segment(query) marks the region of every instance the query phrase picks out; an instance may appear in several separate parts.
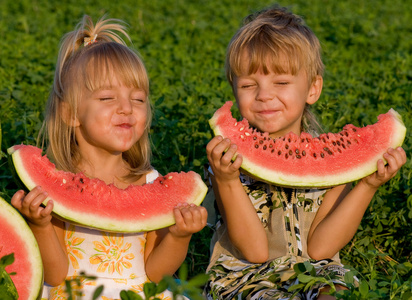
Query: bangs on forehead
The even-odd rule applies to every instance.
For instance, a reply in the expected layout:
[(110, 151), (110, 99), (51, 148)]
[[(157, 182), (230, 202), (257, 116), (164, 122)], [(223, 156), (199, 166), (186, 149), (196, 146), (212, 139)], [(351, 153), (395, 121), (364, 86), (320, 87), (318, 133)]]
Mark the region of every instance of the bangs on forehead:
[(111, 81), (114, 76), (125, 86), (141, 89), (148, 95), (149, 91), (149, 84), (147, 74), (144, 66), (141, 60), (137, 56), (137, 54), (133, 53), (128, 49), (123, 49), (123, 46), (115, 45), (109, 45), (112, 43), (107, 43), (100, 46), (102, 51), (91, 51), (87, 56), (89, 57), (83, 60), (86, 61), (87, 67), (83, 69), (83, 81), (86, 88), (91, 91), (99, 89), (107, 85), (107, 82), (112, 85)]
[(289, 74), (296, 75), (302, 67), (302, 59), (300, 51), (290, 45), (283, 45), (282, 48), (276, 45), (268, 43), (263, 40), (255, 41), (257, 40), (252, 40), (239, 51), (241, 55), (233, 58), (236, 58), (232, 65), (232, 68), (234, 75), (238, 76), (245, 73), (248, 75), (253, 74), (260, 70), (266, 75), (272, 72), (279, 74)]

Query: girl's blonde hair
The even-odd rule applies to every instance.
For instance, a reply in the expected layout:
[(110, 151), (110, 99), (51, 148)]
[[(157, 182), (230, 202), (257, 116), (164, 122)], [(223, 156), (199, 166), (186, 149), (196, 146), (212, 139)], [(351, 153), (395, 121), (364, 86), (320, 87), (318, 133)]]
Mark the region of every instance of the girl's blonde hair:
[[(71, 172), (79, 172), (77, 166), (80, 160), (80, 155), (73, 128), (72, 123), (76, 118), (78, 102), (85, 89), (93, 91), (103, 86), (107, 80), (111, 80), (111, 75), (115, 75), (119, 81), (126, 85), (141, 89), (149, 96), (149, 79), (143, 62), (137, 53), (128, 47), (120, 35), (121, 34), (131, 41), (121, 20), (113, 19), (101, 19), (94, 25), (90, 17), (85, 15), (74, 31), (67, 33), (62, 39), (56, 67), (53, 86), (47, 102), (44, 126), (44, 137), (47, 142), (47, 156), (53, 160), (58, 169)], [(144, 134), (132, 148), (123, 154), (123, 159), (130, 165), (130, 177), (139, 177), (151, 169), (150, 160), (151, 154), (149, 136), (149, 130), (152, 116), (150, 102), (146, 99), (148, 114)]]
[[(236, 33), (231, 40), (227, 49), (225, 69), (227, 78), (235, 92), (233, 81), (235, 77), (241, 75), (243, 70), (247, 70), (248, 74), (252, 74), (261, 69), (265, 75), (272, 71), (279, 74), (288, 73), (295, 75), (301, 70), (305, 70), (308, 78), (308, 84), (312, 84), (318, 75), (323, 76), (324, 66), (321, 57), (321, 47), (318, 39), (308, 26), (305, 25), (302, 18), (289, 12), (284, 8), (275, 7), (247, 16), (244, 21), (244, 24)], [(321, 129), (313, 114), (310, 112), (309, 105), (306, 105), (302, 121), (302, 129), (308, 131), (316, 131)], [(248, 60), (244, 61), (244, 55), (248, 55)]]

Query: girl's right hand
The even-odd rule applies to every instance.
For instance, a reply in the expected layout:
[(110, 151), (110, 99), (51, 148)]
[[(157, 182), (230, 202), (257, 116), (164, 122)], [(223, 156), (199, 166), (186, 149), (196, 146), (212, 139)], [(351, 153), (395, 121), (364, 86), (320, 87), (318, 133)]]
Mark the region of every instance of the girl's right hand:
[(26, 218), (28, 222), (35, 226), (40, 227), (44, 227), (50, 224), (52, 218), (51, 213), (53, 209), (53, 202), (54, 201), (50, 200), (45, 207), (41, 205), (43, 201), (47, 198), (47, 194), (40, 186), (33, 188), (26, 196), (24, 190), (17, 191), (13, 196), (11, 200), (11, 204)]
[(239, 179), (239, 169), (242, 163), (243, 159), (241, 155), (236, 153), (237, 149), (236, 144), (232, 144), (230, 140), (221, 136), (215, 136), (208, 144), (206, 148), (207, 156), (208, 160), (213, 171), (214, 176), (217, 181), (230, 181)]

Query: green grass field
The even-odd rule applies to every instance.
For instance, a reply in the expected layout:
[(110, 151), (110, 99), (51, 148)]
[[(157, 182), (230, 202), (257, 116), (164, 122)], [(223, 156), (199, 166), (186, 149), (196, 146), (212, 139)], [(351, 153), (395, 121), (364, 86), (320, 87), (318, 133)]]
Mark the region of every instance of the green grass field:
[[(109, 17), (122, 19), (128, 23), (133, 45), (140, 53), (146, 64), (151, 82), (151, 100), (155, 109), (151, 135), (154, 156), (153, 165), (162, 173), (192, 170), (202, 174), (206, 162), (205, 145), (212, 136), (207, 122), (217, 108), (233, 97), (223, 71), (226, 46), (246, 15), (274, 3), (269, 1), (190, 0), (64, 1), (30, 0), (1, 0), (0, 24), (0, 118), (2, 133), (0, 172), (0, 195), (8, 200), (17, 189), (8, 166), (6, 151), (8, 147), (18, 143), (34, 144), (43, 119), (43, 109), (51, 84), (61, 36), (74, 27), (85, 13), (96, 19), (105, 14)], [(401, 114), (408, 130), (404, 146), (409, 158), (411, 154), (412, 90), (412, 7), (404, 0), (359, 0), (337, 1), (316, 0), (312, 1), (294, 0), (282, 1), (278, 4), (290, 7), (294, 13), (302, 15), (321, 41), (326, 69), (322, 96), (313, 108), (327, 131), (339, 132), (346, 123), (362, 126), (376, 122), (376, 116), (393, 108)], [(412, 295), (412, 226), (411, 161), (409, 160), (397, 176), (387, 184), (380, 188), (369, 207), (355, 237), (341, 252), (342, 262), (358, 270), (362, 285), (350, 291), (345, 299), (409, 299)], [(211, 230), (207, 228), (194, 236), (187, 259), (190, 277), (204, 272), (208, 261)]]

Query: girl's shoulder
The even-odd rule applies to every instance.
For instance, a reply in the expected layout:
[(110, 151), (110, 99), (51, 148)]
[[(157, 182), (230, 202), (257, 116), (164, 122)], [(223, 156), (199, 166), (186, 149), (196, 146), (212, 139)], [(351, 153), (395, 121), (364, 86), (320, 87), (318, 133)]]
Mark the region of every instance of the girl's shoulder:
[(159, 172), (157, 170), (153, 169), (147, 173), (146, 176), (146, 183), (150, 183), (154, 181), (158, 176), (159, 178)]

